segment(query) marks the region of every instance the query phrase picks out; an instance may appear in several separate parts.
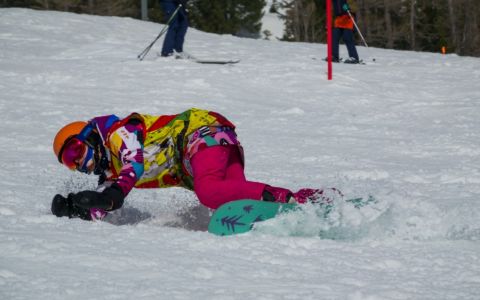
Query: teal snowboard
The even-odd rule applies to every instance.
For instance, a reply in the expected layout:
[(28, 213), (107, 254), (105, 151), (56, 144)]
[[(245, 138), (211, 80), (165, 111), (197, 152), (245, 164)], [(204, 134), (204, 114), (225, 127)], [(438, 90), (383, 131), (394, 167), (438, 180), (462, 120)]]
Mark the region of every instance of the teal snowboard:
[[(217, 209), (213, 214), (209, 222), (208, 231), (213, 234), (222, 236), (238, 234), (247, 232), (251, 230), (256, 222), (260, 222), (273, 218), (279, 214), (293, 210), (300, 209), (301, 205), (280, 203), (245, 199), (246, 200), (238, 200), (226, 203)], [(378, 202), (374, 197), (370, 196), (366, 198), (355, 198), (344, 201), (358, 209), (367, 205)], [(334, 207), (334, 203), (331, 202), (327, 203), (317, 203), (322, 207), (324, 212), (323, 217), (326, 218)]]
[(208, 228), (208, 232), (222, 236), (243, 233), (250, 231), (256, 222), (258, 222), (273, 218), (279, 213), (290, 211), (299, 207), (295, 204), (285, 204), (273, 202), (269, 202), (254, 200), (247, 200), (238, 200), (226, 203), (216, 210), (212, 216)]

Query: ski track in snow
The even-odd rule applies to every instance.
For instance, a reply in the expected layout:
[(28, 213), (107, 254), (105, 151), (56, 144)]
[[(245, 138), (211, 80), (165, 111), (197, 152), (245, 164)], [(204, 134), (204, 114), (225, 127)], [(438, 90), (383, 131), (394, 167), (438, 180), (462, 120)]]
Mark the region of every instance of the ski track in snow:
[[(158, 33), (162, 25), (128, 18), (103, 17), (21, 9), (0, 9), (0, 109), (2, 116), (0, 178), (0, 299), (407, 299), (477, 299), (480, 294), (480, 171), (479, 167), (480, 145), (480, 58), (357, 47), (366, 65), (334, 64), (334, 81), (326, 81), (325, 45), (317, 44), (272, 42), (203, 33), (191, 28), (187, 34), (185, 49), (200, 59), (242, 59), (234, 66), (202, 65), (187, 61), (157, 58), (160, 40), (142, 63), (135, 58)], [(367, 209), (356, 210), (341, 205), (330, 220), (319, 220), (312, 209), (259, 224), (253, 233), (223, 238), (206, 233), (209, 211), (199, 206), (193, 193), (181, 189), (133, 190), (123, 209), (110, 216), (107, 222), (91, 223), (52, 216), (49, 209), (52, 195), (96, 187), (96, 178), (70, 172), (57, 163), (50, 146), (57, 129), (68, 122), (113, 113), (123, 117), (133, 111), (154, 114), (175, 114), (192, 106), (218, 111), (235, 123), (246, 154), (246, 172), (249, 179), (296, 189), (303, 187), (337, 187), (348, 197), (374, 195), (380, 202)]]

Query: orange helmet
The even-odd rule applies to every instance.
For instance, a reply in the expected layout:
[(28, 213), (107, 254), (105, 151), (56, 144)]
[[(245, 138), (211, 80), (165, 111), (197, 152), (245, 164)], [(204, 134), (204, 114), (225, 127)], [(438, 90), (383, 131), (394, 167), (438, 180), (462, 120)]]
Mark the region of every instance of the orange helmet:
[(53, 149), (56, 156), (59, 160), (60, 161), (59, 155), (66, 141), (70, 138), (74, 136), (79, 134), (88, 124), (87, 122), (81, 121), (77, 121), (72, 123), (68, 124), (59, 130), (54, 139), (53, 144)]

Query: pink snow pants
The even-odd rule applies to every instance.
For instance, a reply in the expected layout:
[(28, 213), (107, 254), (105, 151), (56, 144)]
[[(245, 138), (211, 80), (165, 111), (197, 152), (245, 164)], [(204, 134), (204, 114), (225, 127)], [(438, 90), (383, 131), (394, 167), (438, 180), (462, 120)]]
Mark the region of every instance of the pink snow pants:
[(262, 194), (266, 184), (262, 183), (247, 181), (245, 177), (243, 165), (238, 147), (233, 145), (226, 146), (213, 146), (205, 148), (199, 151), (193, 156), (191, 160), (194, 182), (194, 190), (201, 203), (210, 208), (215, 209), (227, 202), (242, 199), (251, 199), (258, 200), (262, 199)]

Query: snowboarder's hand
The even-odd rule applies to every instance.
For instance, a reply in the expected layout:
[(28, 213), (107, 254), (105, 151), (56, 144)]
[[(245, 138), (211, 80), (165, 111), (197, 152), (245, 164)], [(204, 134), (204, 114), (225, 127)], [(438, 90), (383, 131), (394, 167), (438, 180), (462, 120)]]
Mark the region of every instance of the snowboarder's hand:
[(69, 198), (71, 198), (73, 205), (86, 209), (95, 208), (99, 208), (109, 210), (112, 208), (112, 201), (105, 198), (101, 193), (94, 191), (81, 191), (81, 192), (69, 194)]
[(51, 206), (51, 210), (54, 215), (58, 217), (66, 217), (73, 218), (78, 217), (84, 220), (92, 220), (90, 215), (89, 210), (74, 206), (71, 197), (66, 198), (59, 194), (56, 194), (53, 199)]
[(125, 197), (119, 186), (113, 183), (112, 186), (106, 188), (103, 192), (89, 191), (82, 191), (78, 193), (68, 195), (72, 200), (73, 205), (84, 209), (97, 208), (108, 210), (116, 209), (121, 207), (123, 203)]
[(51, 208), (52, 213), (58, 217), (68, 216), (68, 217), (72, 215), (71, 211), (71, 207), (69, 206), (68, 199), (59, 194), (56, 194), (53, 199), (52, 201)]

